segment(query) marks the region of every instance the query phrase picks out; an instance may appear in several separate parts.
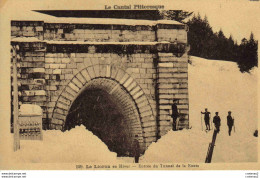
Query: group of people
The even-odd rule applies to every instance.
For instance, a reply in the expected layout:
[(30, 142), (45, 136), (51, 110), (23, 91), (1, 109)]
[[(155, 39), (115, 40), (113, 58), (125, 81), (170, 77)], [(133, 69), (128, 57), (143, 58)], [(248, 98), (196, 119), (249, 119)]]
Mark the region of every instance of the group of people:
[[(205, 112), (201, 112), (201, 114), (204, 114), (204, 118), (206, 129), (206, 131), (210, 130), (210, 115), (211, 113), (206, 109), (208, 108), (205, 108)], [(232, 127), (234, 126), (234, 118), (232, 118), (231, 113), (231, 111), (228, 111), (227, 120), (227, 125), (229, 129), (228, 132), (229, 136), (231, 136)], [(220, 116), (219, 118), (218, 112), (215, 112), (215, 116), (213, 118), (213, 122), (215, 126), (217, 132), (221, 131), (220, 130), (221, 122)]]
[[(174, 99), (173, 101), (172, 108), (172, 112), (171, 116), (173, 121), (172, 126), (172, 130), (174, 131), (178, 130), (177, 127), (178, 124), (177, 121), (179, 117), (178, 109), (177, 107), (178, 99)], [(229, 136), (231, 136), (231, 132), (234, 125), (234, 118), (232, 118), (231, 113), (231, 111), (228, 111), (227, 121), (228, 131)], [(207, 108), (205, 108), (205, 112), (201, 112), (201, 114), (204, 114), (204, 118), (206, 129), (206, 131), (210, 130), (210, 113)], [(221, 123), (221, 119), (218, 112), (215, 112), (215, 116), (213, 118), (213, 122), (215, 126), (217, 132), (221, 131), (220, 130)]]

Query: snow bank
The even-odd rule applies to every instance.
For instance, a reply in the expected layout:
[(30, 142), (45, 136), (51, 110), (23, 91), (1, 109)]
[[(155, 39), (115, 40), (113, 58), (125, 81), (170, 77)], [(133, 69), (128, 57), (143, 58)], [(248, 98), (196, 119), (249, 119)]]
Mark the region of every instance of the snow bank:
[[(140, 158), (141, 162), (150, 162), (148, 163), (157, 162), (170, 162), (197, 163), (201, 163), (205, 162), (206, 157), (209, 144), (212, 139), (213, 131), (207, 132), (196, 129), (192, 129), (190, 130), (185, 130), (176, 132), (170, 131), (157, 142), (150, 145), (148, 149), (145, 153), (143, 157)], [(258, 138), (251, 135), (248, 135), (237, 133), (232, 132), (231, 136), (228, 136), (228, 129), (224, 127), (217, 136), (214, 150), (212, 160), (213, 163), (220, 162), (256, 162), (258, 157), (257, 152), (257, 144)]]
[[(73, 163), (79, 162), (102, 163), (106, 163), (117, 162), (117, 154), (109, 151), (107, 146), (97, 137), (94, 135), (83, 126), (82, 125), (68, 131), (63, 132), (56, 130), (43, 131), (43, 141), (39, 141), (21, 140), (21, 149), (11, 154), (12, 157), (8, 157), (6, 161), (20, 162), (29, 163), (60, 163), (64, 162)], [(13, 140), (11, 133), (9, 140)], [(12, 148), (9, 149), (12, 150)]]
[(193, 129), (189, 130), (185, 130), (181, 131), (173, 132), (175, 131), (170, 131), (164, 136), (156, 143), (152, 143), (149, 147), (145, 154), (140, 160), (143, 162), (190, 162), (188, 163), (195, 162), (204, 162), (206, 153), (208, 148), (209, 141), (212, 135), (202, 131)]
[(23, 104), (20, 106), (19, 113), (21, 115), (42, 115), (42, 110), (40, 106), (32, 104)]
[[(152, 143), (141, 159), (142, 162), (205, 162), (208, 146), (212, 139), (213, 131), (206, 133), (201, 130), (201, 115), (200, 111), (204, 111), (206, 107), (211, 111), (213, 117), (217, 110), (222, 120), (221, 123), (220, 133), (218, 134), (213, 155), (212, 162), (253, 162), (257, 161), (257, 145), (258, 139), (252, 135), (257, 127), (257, 72), (258, 68), (254, 68), (251, 74), (245, 73), (241, 73), (238, 68), (236, 63), (232, 62), (208, 60), (201, 58), (191, 56), (190, 59), (192, 63), (189, 67), (189, 91), (190, 125), (193, 129), (175, 132), (169, 131), (167, 135), (163, 136), (157, 143)], [(236, 132), (232, 131), (232, 135), (228, 137), (228, 130), (226, 116), (230, 109), (235, 119), (235, 126)], [(203, 129), (205, 129), (204, 122), (203, 123)]]

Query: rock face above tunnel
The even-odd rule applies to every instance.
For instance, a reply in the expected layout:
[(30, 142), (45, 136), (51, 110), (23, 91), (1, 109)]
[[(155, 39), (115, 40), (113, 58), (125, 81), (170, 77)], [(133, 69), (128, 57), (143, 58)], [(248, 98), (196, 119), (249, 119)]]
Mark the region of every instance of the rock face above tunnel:
[(89, 91), (100, 90), (103, 96), (109, 97), (115, 104), (114, 108), (119, 110), (116, 114), (121, 114), (131, 131), (130, 138), (137, 134), (138, 138), (144, 149), (171, 129), (171, 106), (173, 99), (179, 99), (178, 108), (182, 116), (179, 127), (184, 128), (189, 127), (188, 108), (188, 72), (187, 37), (186, 25), (173, 21), (139, 21), (135, 25), (132, 20), (118, 21), (114, 19), (111, 25), (108, 19), (105, 24), (93, 22), (87, 19), (66, 21), (58, 19), (47, 20), (27, 21), (19, 20), (11, 22), (11, 45), (19, 45), (20, 49), (17, 53), (20, 60), (19, 76), (18, 80), (21, 84), (20, 90), (22, 94), (20, 98), (20, 104), (33, 103), (41, 106), (43, 110), (43, 129), (65, 129), (67, 116), (72, 112), (71, 107), (78, 97)]

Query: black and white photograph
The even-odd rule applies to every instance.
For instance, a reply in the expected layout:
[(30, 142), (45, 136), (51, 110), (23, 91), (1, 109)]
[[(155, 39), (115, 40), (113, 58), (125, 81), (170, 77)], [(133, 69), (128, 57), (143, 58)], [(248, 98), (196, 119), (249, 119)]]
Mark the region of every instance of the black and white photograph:
[(259, 170), (258, 125), (258, 71), (259, 1), (230, 0), (210, 1), (165, 1), (145, 2), (115, 1), (103, 1), (99, 3), (92, 1), (46, 1), (38, 2), (30, 0), (20, 1), (8, 0), (1, 5), (1, 71), (0, 168), (4, 170), (120, 170), (248, 170)]

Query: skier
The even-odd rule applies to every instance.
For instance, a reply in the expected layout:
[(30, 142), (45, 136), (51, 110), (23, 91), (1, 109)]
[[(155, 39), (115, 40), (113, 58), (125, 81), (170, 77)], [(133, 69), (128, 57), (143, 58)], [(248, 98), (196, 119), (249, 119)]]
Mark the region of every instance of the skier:
[(210, 112), (208, 112), (207, 108), (205, 108), (205, 112), (202, 112), (201, 110), (201, 114), (204, 114), (204, 119), (206, 127), (206, 131), (209, 130), (210, 130)]
[(230, 137), (231, 135), (232, 128), (234, 124), (234, 120), (231, 115), (231, 111), (229, 111), (228, 114), (227, 119), (227, 123), (229, 130), (228, 131)]
[(140, 152), (140, 147), (138, 139), (138, 135), (135, 135), (135, 138), (133, 144), (133, 155), (135, 159), (135, 163), (138, 163), (139, 162)]
[(213, 119), (213, 123), (215, 124), (215, 127), (218, 133), (219, 133), (220, 129), (221, 121), (220, 117), (218, 116), (218, 112), (214, 113), (216, 114)]
[(174, 99), (173, 101), (172, 108), (172, 115), (171, 116), (173, 120), (172, 126), (172, 130), (174, 131), (178, 130), (176, 128), (176, 123), (179, 113), (178, 114), (177, 103), (178, 99)]

